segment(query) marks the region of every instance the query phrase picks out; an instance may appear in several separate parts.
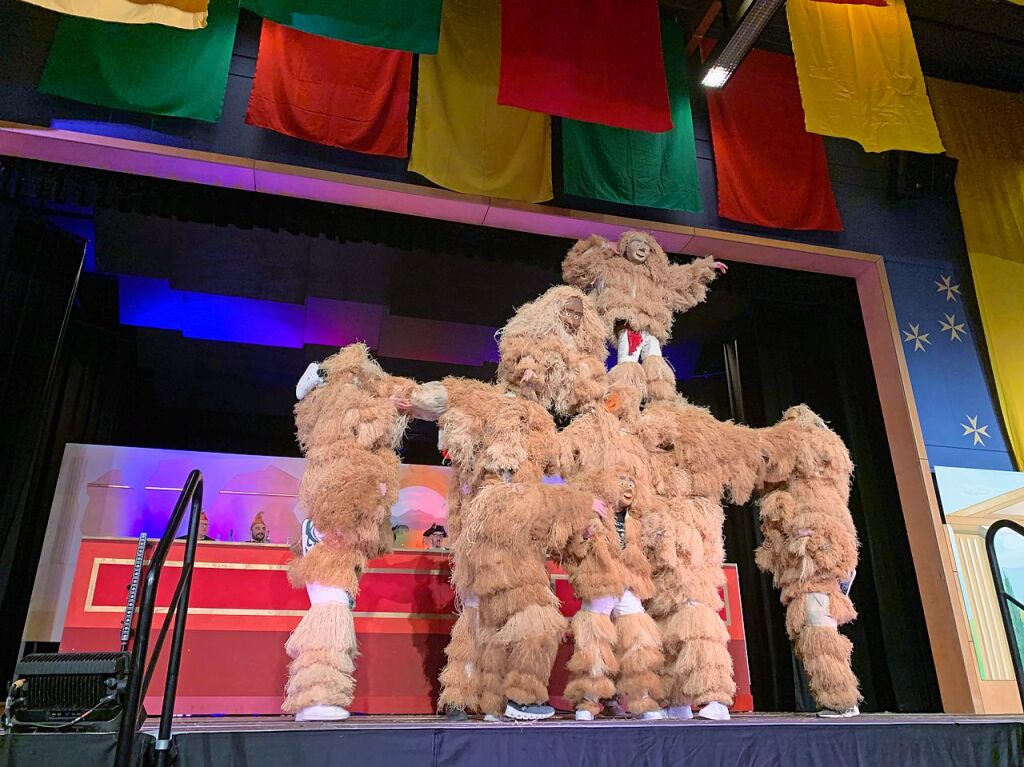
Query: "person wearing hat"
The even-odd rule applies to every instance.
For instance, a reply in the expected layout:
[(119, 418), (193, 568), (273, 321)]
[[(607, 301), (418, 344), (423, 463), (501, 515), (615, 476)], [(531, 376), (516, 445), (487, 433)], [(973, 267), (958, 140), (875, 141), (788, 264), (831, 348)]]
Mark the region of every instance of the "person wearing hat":
[(269, 532), (266, 525), (261, 511), (257, 513), (252, 522), (250, 528), (250, 542), (257, 543), (270, 543)]
[[(205, 511), (201, 511), (199, 519), (197, 540), (202, 541), (211, 541), (216, 540), (208, 535), (209, 521)], [(187, 539), (187, 529), (185, 534), (178, 536), (179, 541)]]
[(423, 534), (424, 549), (435, 550), (446, 550), (445, 543), (447, 539), (447, 532), (444, 526), (436, 523), (430, 526)]

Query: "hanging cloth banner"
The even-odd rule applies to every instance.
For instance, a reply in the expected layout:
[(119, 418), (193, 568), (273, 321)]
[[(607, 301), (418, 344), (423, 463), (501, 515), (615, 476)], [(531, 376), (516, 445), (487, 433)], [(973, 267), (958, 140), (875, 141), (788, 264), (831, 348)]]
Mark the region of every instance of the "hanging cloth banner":
[(64, 14), (110, 22), (133, 24), (155, 24), (190, 30), (202, 28), (207, 24), (209, 0), (163, 0), (154, 3), (147, 0), (23, 0), (28, 3)]
[(924, 153), (941, 153), (943, 149), (929, 102), (904, 0), (895, 0), (887, 7), (854, 6), (807, 0), (790, 0), (786, 5), (807, 131), (857, 141), (870, 153), (896, 149)]
[(698, 212), (702, 209), (690, 99), (684, 52), (685, 43), (682, 30), (672, 22), (664, 22), (660, 33), (674, 129), (663, 133), (651, 133), (565, 119), (562, 124), (562, 143), (564, 190), (567, 194), (643, 207), (660, 208)]
[(216, 122), (221, 114), (238, 19), (238, 6), (236, 0), (212, 0), (207, 27), (189, 32), (157, 25), (115, 24), (69, 16), (61, 17), (39, 86), (40, 92), (112, 108)]
[(855, 5), (867, 5), (879, 7), (883, 7), (889, 5), (888, 0), (815, 0), (818, 2), (823, 2), (836, 4)]
[[(732, 220), (780, 229), (840, 231), (842, 224), (830, 182), (828, 166), (822, 137), (806, 131), (793, 58), (787, 55), (753, 49), (723, 89), (707, 89), (717, 183), (719, 215)], [(705, 41), (706, 48), (710, 49), (715, 41)]]
[(950, 155), (958, 159), (956, 189), (975, 288), (996, 388), (1011, 445), (1019, 467), (1024, 465), (1024, 131), (1024, 99), (1023, 95), (931, 79), (928, 86), (941, 134)]
[(362, 153), (401, 157), (408, 156), (408, 117), (412, 62), (412, 53), (357, 45), (308, 34), (265, 20), (263, 24), (253, 86), (245, 119), (247, 123), (308, 141)]
[(661, 132), (673, 128), (661, 48), (657, 0), (508, 0), (502, 3), (501, 28), (501, 70), (499, 103), (554, 115), (628, 129)]
[(442, 0), (241, 0), (242, 7), (264, 18), (311, 34), (368, 46), (431, 54), (437, 51), (441, 14)]
[(552, 198), (550, 117), (497, 104), (500, 33), (499, 0), (445, 0), (438, 54), (419, 58), (416, 114), (409, 169), (445, 188), (464, 193), (537, 202)]

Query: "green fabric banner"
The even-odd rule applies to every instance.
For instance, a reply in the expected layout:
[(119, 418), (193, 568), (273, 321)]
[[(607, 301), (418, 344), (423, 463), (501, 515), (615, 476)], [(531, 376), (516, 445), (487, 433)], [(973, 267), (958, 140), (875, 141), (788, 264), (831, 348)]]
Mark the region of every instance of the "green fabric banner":
[(262, 17), (307, 33), (363, 45), (408, 51), (424, 54), (436, 54), (438, 45), (442, 0), (241, 0), (242, 7)]
[(562, 119), (563, 185), (566, 194), (638, 206), (699, 212), (702, 208), (696, 161), (696, 152), (685, 59), (683, 30), (673, 23), (663, 20), (661, 25), (663, 54), (670, 100), (673, 129), (664, 133), (650, 133)]
[(216, 122), (221, 114), (238, 20), (238, 0), (211, 0), (207, 26), (201, 29), (185, 30), (154, 24), (134, 24), (112, 23), (71, 16), (61, 17), (38, 90), (45, 93), (112, 108)]

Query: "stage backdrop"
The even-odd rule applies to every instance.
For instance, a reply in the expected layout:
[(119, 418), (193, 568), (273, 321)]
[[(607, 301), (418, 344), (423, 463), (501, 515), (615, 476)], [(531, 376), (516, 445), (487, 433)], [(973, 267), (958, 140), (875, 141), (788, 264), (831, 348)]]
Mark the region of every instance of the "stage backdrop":
[[(1008, 642), (1003, 626), (986, 549), (986, 535), (989, 527), (998, 520), (1009, 519), (1024, 525), (1024, 473), (1017, 472), (936, 466), (935, 474), (964, 604), (987, 711), (1020, 712), (1020, 704)], [(1024, 598), (1024, 540), (1008, 530), (996, 534), (996, 551), (1008, 591), (1019, 599)], [(1020, 611), (1011, 606), (1011, 619), (1015, 623), (1016, 642), (1024, 638), (1024, 622)]]
[[(210, 520), (209, 535), (218, 541), (248, 542), (251, 522), (261, 512), (273, 543), (291, 544), (297, 537), (304, 513), (298, 503), (297, 490), (305, 459), (91, 445), (68, 444), (65, 450), (34, 585), (24, 641), (60, 642), (81, 540), (85, 537), (136, 537), (143, 532), (158, 538), (164, 529), (185, 478), (192, 469), (200, 469), (204, 480), (204, 508)], [(422, 532), (435, 523), (444, 524), (446, 513), (445, 495), (450, 469), (435, 466), (403, 465), (400, 498), (392, 510), (392, 524), (397, 527), (399, 548), (425, 548)]]

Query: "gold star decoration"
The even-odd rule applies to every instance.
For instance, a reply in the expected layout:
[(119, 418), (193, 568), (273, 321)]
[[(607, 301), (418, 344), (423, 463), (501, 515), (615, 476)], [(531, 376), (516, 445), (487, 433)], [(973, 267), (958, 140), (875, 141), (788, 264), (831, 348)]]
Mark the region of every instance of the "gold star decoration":
[(954, 315), (945, 314), (945, 321), (940, 321), (940, 327), (943, 332), (950, 331), (950, 341), (962, 341), (962, 336), (966, 335), (965, 327), (965, 323), (957, 323)]
[(920, 333), (920, 324), (912, 324), (908, 322), (909, 332), (905, 330), (903, 332), (905, 336), (904, 343), (913, 341), (914, 347), (914, 351), (926, 351), (923, 345), (932, 343), (928, 339), (930, 333)]
[(947, 301), (952, 300), (957, 301), (961, 293), (959, 284), (952, 284), (952, 275), (940, 275), (940, 281), (935, 281), (937, 288), (937, 292), (945, 292)]
[(964, 430), (963, 436), (968, 436), (973, 435), (973, 445), (985, 445), (981, 437), (990, 438), (987, 430), (989, 426), (985, 425), (980, 427), (977, 426), (978, 416), (972, 418), (967, 415), (967, 420), (970, 425), (960, 423)]

